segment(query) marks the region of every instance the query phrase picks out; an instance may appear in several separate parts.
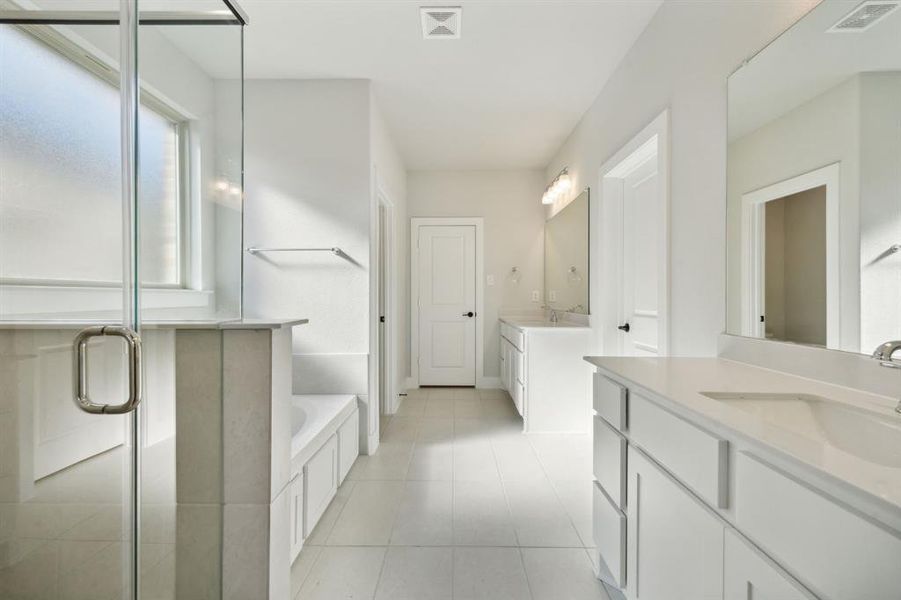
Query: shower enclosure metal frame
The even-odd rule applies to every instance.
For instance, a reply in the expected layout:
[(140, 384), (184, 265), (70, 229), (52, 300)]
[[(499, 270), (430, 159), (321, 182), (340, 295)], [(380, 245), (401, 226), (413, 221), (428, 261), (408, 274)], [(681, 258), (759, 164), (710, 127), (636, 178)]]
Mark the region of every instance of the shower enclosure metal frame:
[[(128, 418), (128, 435), (124, 446), (129, 449), (128, 497), (122, 502), (128, 515), (128, 529), (125, 533), (130, 541), (130, 558), (125, 576), (129, 584), (124, 592), (133, 600), (140, 598), (140, 557), (141, 537), (140, 524), (142, 424), (138, 407), (142, 398), (141, 312), (140, 307), (138, 192), (137, 186), (140, 89), (138, 44), (140, 25), (222, 25), (241, 26), (241, 81), (244, 77), (243, 56), (243, 28), (248, 22), (247, 15), (235, 0), (220, 0), (226, 9), (219, 11), (150, 12), (140, 13), (140, 0), (118, 0), (119, 11), (64, 10), (60, 11), (18, 8), (13, 0), (0, 3), (0, 25), (119, 25), (119, 63), (122, 229), (122, 271), (123, 309), (121, 322), (89, 327), (75, 335), (75, 387), (72, 400), (84, 411), (94, 414), (126, 414)], [(86, 346), (89, 338), (110, 335), (124, 338), (128, 351), (129, 396), (120, 404), (94, 404), (90, 399), (87, 384)], [(241, 190), (244, 185), (243, 152), (243, 118), (241, 124)], [(243, 85), (240, 107), (243, 115)]]

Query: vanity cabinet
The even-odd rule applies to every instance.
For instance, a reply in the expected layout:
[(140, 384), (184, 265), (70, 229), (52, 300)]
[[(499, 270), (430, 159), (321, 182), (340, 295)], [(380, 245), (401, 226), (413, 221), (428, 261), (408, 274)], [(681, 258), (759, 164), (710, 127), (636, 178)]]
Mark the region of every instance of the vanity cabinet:
[(303, 516), (304, 528), (304, 538), (308, 537), (333, 498), (336, 494), (338, 482), (338, 435), (332, 435), (328, 440), (304, 466), (303, 470), (304, 490), (304, 512)]
[[(901, 533), (854, 506), (834, 488), (824, 484), (817, 475), (795, 467), (788, 473), (765, 446), (716, 426), (716, 421), (702, 419), (652, 388), (654, 384), (680, 375), (657, 365), (648, 366), (648, 376), (635, 385), (613, 372), (597, 372), (594, 377), (594, 466), (593, 529), (599, 578), (623, 591), (629, 600), (901, 600)], [(714, 389), (719, 386), (697, 381), (696, 385)]]
[(289, 520), (290, 560), (292, 564), (295, 561), (302, 549), (305, 537), (304, 528), (304, 513), (303, 509), (304, 493), (304, 476), (302, 472), (296, 474), (289, 485)]
[(726, 529), (724, 544), (724, 578), (723, 600), (816, 600), (814, 596), (805, 590), (772, 561), (731, 529)]
[(591, 371), (582, 360), (588, 349), (591, 331), (588, 327), (569, 323), (528, 325), (506, 318), (500, 321), (499, 359), (501, 387), (508, 392), (518, 413), (522, 416), (525, 432), (574, 432), (585, 433), (589, 431), (591, 407), (590, 392)]
[(628, 528), (627, 577), (626, 588), (630, 598), (637, 600), (718, 600), (722, 598), (723, 576), (723, 547), (724, 525), (722, 521), (635, 448), (630, 448), (628, 456), (629, 501), (627, 515)]
[(523, 352), (506, 338), (502, 336), (501, 341), (501, 378), (502, 387), (509, 393), (520, 416), (524, 416), (523, 404), (524, 390), (524, 368), (523, 370), (524, 357)]

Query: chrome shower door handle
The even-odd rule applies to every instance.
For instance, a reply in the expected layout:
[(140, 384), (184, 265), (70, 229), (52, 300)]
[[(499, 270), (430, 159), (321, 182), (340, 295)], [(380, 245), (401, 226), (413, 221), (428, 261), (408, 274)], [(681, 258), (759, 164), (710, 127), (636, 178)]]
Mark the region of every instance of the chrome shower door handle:
[[(75, 403), (83, 411), (93, 414), (123, 414), (133, 411), (142, 400), (142, 366), (141, 337), (129, 327), (109, 325), (89, 327), (78, 332), (73, 340), (75, 369)], [(128, 398), (123, 404), (98, 404), (91, 401), (88, 393), (87, 372), (87, 345), (92, 337), (115, 336), (125, 340), (128, 354)]]

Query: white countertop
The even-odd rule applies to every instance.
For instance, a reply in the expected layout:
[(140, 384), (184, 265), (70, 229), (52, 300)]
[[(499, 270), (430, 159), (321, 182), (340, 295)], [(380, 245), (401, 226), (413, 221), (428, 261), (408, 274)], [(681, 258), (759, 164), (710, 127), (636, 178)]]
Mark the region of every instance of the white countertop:
[[(816, 480), (835, 485), (875, 510), (897, 528), (901, 521), (901, 468), (882, 465), (865, 460), (831, 445), (778, 426), (749, 411), (704, 396), (700, 392), (807, 394), (875, 412), (901, 421), (901, 417), (894, 410), (899, 399), (880, 396), (720, 358), (654, 358), (584, 357), (604, 374), (650, 396), (673, 410), (695, 418), (700, 425), (723, 430), (772, 452), (791, 463), (811, 470)], [(901, 378), (899, 378), (899, 396), (901, 396)]]
[(588, 329), (589, 325), (562, 318), (555, 323), (545, 319), (530, 317), (502, 316), (499, 320), (515, 328), (523, 330), (534, 329)]
[[(141, 323), (142, 329), (268, 329), (277, 329), (309, 323), (309, 319), (296, 318), (292, 319), (245, 319), (223, 320), (146, 320)], [(78, 329), (86, 327), (112, 324), (110, 320), (36, 320), (34, 321), (0, 321), (0, 330), (9, 329), (29, 330)]]

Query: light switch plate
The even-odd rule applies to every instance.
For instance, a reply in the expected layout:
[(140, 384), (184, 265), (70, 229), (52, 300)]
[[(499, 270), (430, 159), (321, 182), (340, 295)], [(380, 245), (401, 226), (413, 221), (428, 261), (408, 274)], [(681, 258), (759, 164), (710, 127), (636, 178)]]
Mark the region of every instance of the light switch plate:
[(532, 303), (533, 302), (539, 302), (540, 300), (540, 295), (538, 290), (533, 290), (531, 296)]
[(494, 275), (488, 274), (486, 280), (487, 286), (494, 286), (495, 284), (495, 279)]
[(555, 290), (551, 290), (549, 293), (549, 302), (555, 302), (557, 299), (557, 294)]

